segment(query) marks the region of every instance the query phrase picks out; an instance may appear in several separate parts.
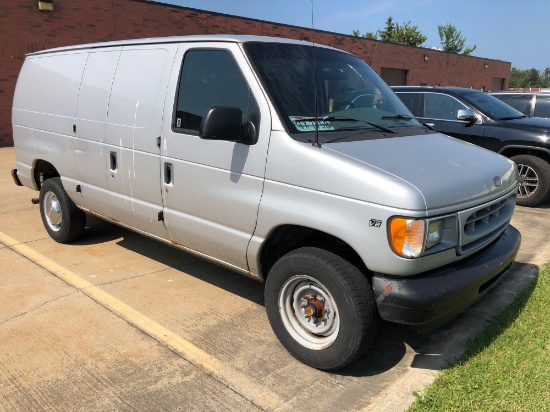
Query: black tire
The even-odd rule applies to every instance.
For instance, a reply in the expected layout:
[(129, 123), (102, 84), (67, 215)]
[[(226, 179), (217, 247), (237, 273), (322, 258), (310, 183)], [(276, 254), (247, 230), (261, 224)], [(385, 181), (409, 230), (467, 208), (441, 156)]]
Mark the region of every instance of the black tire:
[(364, 274), (346, 260), (331, 252), (319, 248), (305, 247), (290, 252), (277, 261), (268, 275), (265, 288), (265, 306), (270, 323), (277, 337), (290, 354), (303, 363), (321, 370), (336, 370), (344, 367), (363, 355), (371, 345), (376, 335), (378, 322), (378, 314), (371, 286)]
[(39, 199), (40, 211), (43, 223), (49, 235), (56, 241), (60, 243), (66, 243), (74, 240), (81, 236), (85, 228), (86, 218), (86, 214), (75, 205), (64, 189), (60, 177), (47, 179), (41, 186)]
[(515, 162), (518, 168), (520, 181), (516, 203), (521, 206), (535, 206), (545, 201), (550, 195), (550, 167), (549, 163), (542, 159), (531, 155), (516, 155), (510, 159)]

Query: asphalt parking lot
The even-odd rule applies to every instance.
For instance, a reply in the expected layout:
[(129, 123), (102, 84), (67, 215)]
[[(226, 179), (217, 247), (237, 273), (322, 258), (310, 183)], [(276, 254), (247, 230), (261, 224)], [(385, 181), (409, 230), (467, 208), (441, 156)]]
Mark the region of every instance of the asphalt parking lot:
[(464, 345), (473, 337), (538, 274), (537, 266), (550, 260), (550, 202), (535, 209), (518, 208), (512, 221), (524, 236), (521, 250), (512, 272), (494, 291), (452, 322), (426, 335), (418, 335), (413, 328), (385, 324), (370, 353), (352, 367), (337, 373), (325, 373), (307, 367), (292, 358), (278, 342), (270, 328), (263, 305), (263, 284), (93, 217), (88, 218), (86, 235), (71, 245), (61, 245), (50, 239), (42, 225), (38, 207), (30, 202), (39, 193), (13, 184), (9, 171), (15, 164), (14, 148), (0, 148), (0, 411), (77, 410), (156, 410), (361, 410), (394, 411), (405, 409), (414, 399), (412, 392), (421, 390), (432, 381), (439, 370), (462, 353)]

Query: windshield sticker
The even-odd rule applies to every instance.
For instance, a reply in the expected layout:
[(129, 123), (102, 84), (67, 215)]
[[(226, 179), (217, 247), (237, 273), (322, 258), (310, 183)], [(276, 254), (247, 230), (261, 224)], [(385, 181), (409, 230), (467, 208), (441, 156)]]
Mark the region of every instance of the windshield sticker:
[[(298, 131), (305, 132), (316, 131), (315, 120), (311, 119), (311, 120), (307, 117), (293, 116), (289, 116), (291, 121)], [(335, 129), (329, 121), (323, 120), (318, 120), (317, 125), (319, 131), (331, 131)]]

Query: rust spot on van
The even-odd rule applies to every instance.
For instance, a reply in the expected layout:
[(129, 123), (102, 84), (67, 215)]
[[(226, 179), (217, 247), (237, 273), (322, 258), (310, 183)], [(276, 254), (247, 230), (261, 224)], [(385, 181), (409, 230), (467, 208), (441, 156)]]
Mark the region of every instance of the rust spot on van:
[(381, 294), (377, 299), (377, 302), (382, 302), (386, 297), (386, 296), (390, 294), (393, 286), (392, 282), (390, 281), (386, 286)]

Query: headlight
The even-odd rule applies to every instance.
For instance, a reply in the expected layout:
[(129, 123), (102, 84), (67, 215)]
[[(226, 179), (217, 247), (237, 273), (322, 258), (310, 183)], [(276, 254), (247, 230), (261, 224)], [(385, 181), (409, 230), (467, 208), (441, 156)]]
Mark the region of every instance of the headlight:
[(441, 242), (443, 230), (443, 220), (434, 220), (429, 222), (428, 227), (428, 232), (426, 238), (426, 244), (425, 248), (428, 249), (439, 244)]
[(408, 258), (415, 258), (420, 256), (424, 250), (428, 249), (437, 245), (441, 242), (443, 230), (443, 220), (437, 220), (407, 219), (407, 218), (395, 217), (390, 220), (389, 225), (389, 238), (390, 244), (394, 252), (400, 256)]

